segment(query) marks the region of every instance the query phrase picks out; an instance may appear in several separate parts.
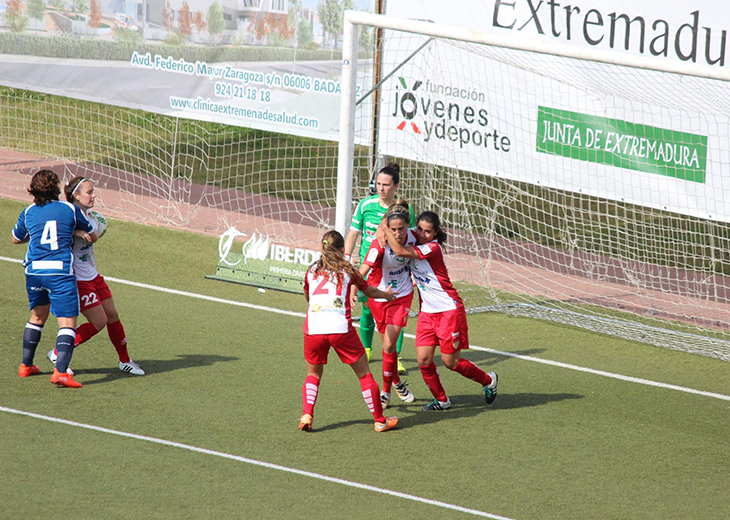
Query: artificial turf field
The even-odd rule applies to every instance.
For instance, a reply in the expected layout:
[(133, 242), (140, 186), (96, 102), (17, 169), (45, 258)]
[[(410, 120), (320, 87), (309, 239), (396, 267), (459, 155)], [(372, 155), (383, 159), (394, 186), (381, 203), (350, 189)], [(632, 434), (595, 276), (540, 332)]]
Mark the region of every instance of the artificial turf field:
[[(83, 389), (59, 389), (49, 382), (51, 367), (44, 355), (55, 343), (56, 320), (49, 319), (35, 358), (43, 373), (23, 380), (17, 376), (23, 327), (29, 315), (21, 265), (8, 259), (21, 259), (26, 247), (10, 244), (10, 232), (24, 204), (0, 198), (0, 226), (8, 237), (0, 243), (0, 450), (0, 518), (276, 518), (465, 518), (477, 515), (518, 519), (709, 519), (730, 517), (730, 363), (625, 341), (550, 323), (490, 313), (469, 316), (470, 340), (477, 347), (464, 356), (501, 377), (496, 403), (486, 407), (479, 385), (441, 367), (441, 378), (454, 406), (443, 412), (420, 412), (429, 395), (416, 366), (413, 339), (407, 338), (403, 355), (416, 401), (408, 406), (396, 399), (388, 412), (402, 418), (397, 430), (376, 434), (354, 374), (331, 353), (315, 411), (314, 432), (297, 431), (305, 369), (302, 352), (304, 297), (204, 279), (215, 269), (218, 239), (115, 220), (95, 249), (99, 270), (108, 280), (128, 336), (130, 354), (148, 373), (141, 378), (118, 371), (116, 354), (104, 330), (75, 352), (72, 363)], [(380, 355), (370, 365), (379, 381)], [(575, 366), (608, 373), (585, 372)], [(652, 386), (653, 382), (681, 387)]]

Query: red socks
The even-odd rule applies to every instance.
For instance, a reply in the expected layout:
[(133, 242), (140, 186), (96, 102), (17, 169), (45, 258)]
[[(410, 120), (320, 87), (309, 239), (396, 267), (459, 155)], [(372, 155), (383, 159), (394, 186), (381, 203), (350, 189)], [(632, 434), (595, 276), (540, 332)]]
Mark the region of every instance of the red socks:
[[(125, 332), (122, 324), (119, 320), (114, 323), (107, 324), (107, 329), (109, 337), (117, 352), (120, 362), (125, 363), (129, 362), (130, 358), (127, 349), (127, 341)], [(77, 327), (74, 348), (89, 340), (99, 332), (91, 323), (87, 322)]]
[(116, 322), (107, 324), (107, 329), (109, 337), (117, 352), (120, 362), (125, 363), (129, 362), (130, 360), (127, 349), (127, 341), (125, 332), (120, 320), (116, 321)]
[(76, 347), (85, 342), (98, 333), (98, 331), (93, 324), (87, 322), (81, 325), (76, 328), (76, 337), (74, 347)]
[(313, 411), (317, 399), (320, 380), (316, 377), (312, 375), (308, 375), (305, 380), (302, 390), (303, 413), (306, 414), (313, 415)]
[(387, 393), (391, 393), (391, 387), (393, 382), (398, 383), (400, 380), (397, 371), (397, 352), (389, 353), (383, 352), (383, 391)]
[(419, 367), (421, 371), (424, 381), (434, 397), (438, 400), (442, 402), (446, 401), (448, 399), (445, 393), (445, 391), (441, 383), (437, 368), (434, 362), (432, 362), (428, 365)]
[(375, 422), (385, 422), (382, 406), (380, 399), (380, 393), (378, 385), (370, 372), (366, 375), (359, 379), (362, 391), (363, 397), (368, 407), (374, 418)]
[(465, 359), (461, 358), (453, 370), (461, 375), (481, 384), (482, 386), (486, 386), (492, 382), (491, 377), (471, 362)]

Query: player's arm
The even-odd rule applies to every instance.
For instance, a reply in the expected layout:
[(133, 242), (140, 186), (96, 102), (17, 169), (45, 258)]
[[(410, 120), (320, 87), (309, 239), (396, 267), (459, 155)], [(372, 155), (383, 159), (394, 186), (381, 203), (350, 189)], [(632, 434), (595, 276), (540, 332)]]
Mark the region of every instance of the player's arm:
[(351, 226), (345, 240), (344, 250), (345, 258), (349, 261), (354, 250), (359, 235), (361, 235), (364, 225), (364, 219), (362, 213), (362, 203), (359, 203), (351, 220)]
[[(350, 301), (352, 306), (354, 307), (358, 300), (357, 294), (358, 288), (353, 284), (350, 291)], [(364, 263), (359, 267), (359, 272), (364, 279), (372, 268)]]
[(370, 246), (364, 258), (361, 259), (361, 265), (359, 269), (360, 274), (365, 278), (372, 268), (373, 267), (378, 264), (382, 256), (382, 248), (374, 241)]
[(363, 263), (360, 267), (359, 270), (360, 274), (365, 278), (371, 270), (371, 266)]
[(384, 217), (376, 230), (376, 236), (375, 240), (377, 241), (381, 248), (385, 248), (386, 242), (385, 230), (387, 227), (387, 219)]
[(349, 260), (355, 247), (358, 238), (360, 234), (360, 232), (354, 229), (350, 229), (345, 240), (344, 250), (345, 258)]
[(373, 286), (368, 285), (366, 289), (363, 290), (363, 292), (368, 298), (375, 299), (386, 299), (387, 301), (391, 301), (396, 298), (397, 294), (393, 292), (392, 287), (388, 287), (387, 291), (381, 290)]
[(25, 211), (21, 213), (15, 226), (11, 233), (12, 235), (12, 240), (13, 244), (21, 244), (29, 242), (30, 237), (29, 233), (25, 224)]
[(95, 232), (89, 233), (81, 229), (76, 229), (73, 233), (75, 237), (78, 237), (90, 243), (95, 243), (98, 239), (98, 238)]
[(388, 244), (391, 248), (395, 254), (397, 256), (405, 258), (420, 258), (416, 250), (413, 246), (404, 246), (399, 243), (392, 232), (386, 225), (385, 229), (385, 234)]
[(98, 237), (96, 233), (96, 227), (88, 220), (86, 216), (80, 208), (76, 206), (74, 206), (76, 221), (74, 236), (78, 236), (88, 242), (93, 243), (97, 241)]
[(397, 293), (392, 290), (392, 287), (388, 287), (387, 291), (383, 291), (373, 286), (368, 285), (362, 276), (359, 276), (359, 271), (354, 271), (354, 277), (353, 281), (355, 286), (365, 294), (368, 298), (377, 299), (386, 299), (387, 301), (391, 301), (397, 297)]

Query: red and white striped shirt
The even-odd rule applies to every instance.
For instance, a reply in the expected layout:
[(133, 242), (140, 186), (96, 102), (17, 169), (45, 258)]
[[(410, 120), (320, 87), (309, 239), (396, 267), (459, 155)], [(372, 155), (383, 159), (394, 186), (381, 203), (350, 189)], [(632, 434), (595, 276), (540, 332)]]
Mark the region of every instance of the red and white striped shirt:
[[(411, 294), (413, 290), (408, 259), (396, 256), (388, 244), (381, 247), (377, 240), (373, 240), (363, 263), (371, 267), (367, 280), (368, 284), (384, 291), (392, 287), (398, 298)], [(405, 246), (411, 246), (416, 244), (416, 237), (412, 230), (407, 230), (407, 236)], [(378, 302), (385, 302), (385, 299), (374, 299)]]
[(410, 266), (412, 274), (418, 288), (421, 302), (421, 312), (432, 313), (439, 313), (455, 309), (459, 306), (463, 306), (463, 302), (452, 284), (444, 260), (443, 251), (437, 240), (419, 245), (414, 248), (418, 255), (418, 259), (411, 259)]
[(314, 272), (312, 267), (306, 274), (304, 284), (304, 291), (308, 296), (309, 303), (304, 324), (304, 333), (309, 335), (318, 334), (342, 334), (354, 330), (352, 325), (350, 300), (349, 296), (351, 285), (356, 285), (361, 291), (367, 289), (367, 284), (361, 276), (351, 277), (344, 270), (341, 274), (342, 282), (339, 286), (337, 279), (332, 280), (328, 275)]

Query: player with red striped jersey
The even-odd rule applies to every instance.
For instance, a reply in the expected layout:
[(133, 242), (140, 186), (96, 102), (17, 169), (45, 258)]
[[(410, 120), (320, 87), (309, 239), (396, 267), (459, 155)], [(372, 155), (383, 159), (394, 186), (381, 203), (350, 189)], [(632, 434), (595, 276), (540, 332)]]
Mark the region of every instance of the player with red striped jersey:
[(330, 347), (334, 349), (341, 361), (351, 366), (360, 382), (363, 396), (374, 419), (376, 432), (386, 431), (395, 427), (398, 421), (398, 417), (384, 417), (379, 395), (379, 388), (370, 371), (364, 347), (352, 324), (350, 296), (351, 287), (355, 286), (370, 298), (381, 298), (389, 301), (395, 298), (394, 290), (383, 291), (368, 285), (360, 274), (344, 256), (344, 239), (338, 231), (328, 231), (321, 241), (321, 258), (308, 267), (304, 282), (304, 294), (309, 304), (304, 324), (304, 352), (308, 373), (302, 388), (303, 414), (299, 423), (299, 430), (311, 432), (314, 408), (318, 395), (320, 383)]
[(439, 217), (435, 212), (427, 211), (418, 216), (416, 231), (418, 246), (402, 246), (391, 230), (385, 227), (385, 233), (388, 244), (398, 256), (411, 259), (410, 264), (411, 272), (418, 288), (421, 304), (417, 325), (416, 340), (417, 361), (423, 377), (434, 398), (423, 410), (444, 410), (451, 407), (451, 403), (444, 390), (433, 359), (436, 347), (440, 347), (442, 363), (448, 368), (482, 385), (487, 405), (496, 399), (498, 378), (495, 372), (486, 373), (468, 360), (461, 358), (460, 351), (469, 348), (467, 320), (464, 305), (458, 293), (452, 284), (444, 260), (443, 246), (447, 237), (441, 226)]
[[(367, 253), (386, 212), (397, 200), (396, 193), (400, 183), (400, 166), (393, 161), (380, 170), (375, 178), (375, 185), (371, 186), (373, 194), (360, 201), (353, 215), (350, 229), (345, 241), (345, 258), (349, 259), (357, 241), (357, 237), (361, 235), (360, 246), (358, 252), (358, 258), (361, 264)], [(375, 322), (369, 307), (368, 299), (359, 293), (359, 299), (362, 303), (362, 312), (360, 318), (360, 336), (370, 362), (372, 354), (372, 345), (375, 328)], [(403, 333), (398, 339), (396, 348), (399, 357), (404, 339)], [(411, 210), (409, 224), (410, 229), (415, 227), (415, 214)], [(398, 370), (400, 374), (406, 374), (406, 367), (398, 360)]]
[[(106, 327), (108, 335), (117, 353), (119, 361), (119, 369), (124, 372), (136, 375), (145, 375), (144, 370), (129, 357), (126, 333), (121, 321), (111, 292), (107, 284), (96, 268), (94, 245), (76, 237), (73, 244), (74, 270), (81, 305), (80, 309), (87, 322), (77, 326), (74, 349), (90, 339)], [(80, 209), (94, 225), (95, 221), (91, 216), (91, 209), (95, 206), (96, 196), (93, 183), (84, 177), (76, 176), (67, 183), (64, 190), (66, 199)], [(54, 348), (46, 354), (51, 363), (57, 364), (57, 352)], [(69, 367), (69, 373), (73, 373)]]
[[(387, 243), (382, 247), (378, 240), (373, 240), (360, 268), (360, 272), (367, 280), (369, 285), (384, 290), (390, 287), (398, 292), (398, 297), (391, 302), (381, 299), (371, 300), (369, 305), (383, 345), (383, 386), (380, 397), (384, 409), (390, 404), (391, 388), (395, 384), (396, 392), (400, 399), (408, 403), (413, 402), (414, 398), (413, 394), (400, 379), (398, 372), (398, 355), (396, 347), (400, 335), (407, 322), (413, 297), (413, 288), (407, 259), (397, 256)], [(408, 202), (400, 200), (386, 211), (385, 218), (386, 224), (401, 245), (412, 246), (416, 244), (416, 237), (414, 232), (408, 229), (410, 218)]]

